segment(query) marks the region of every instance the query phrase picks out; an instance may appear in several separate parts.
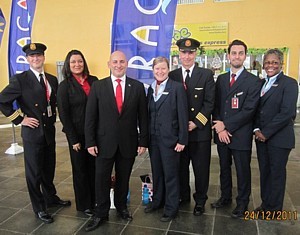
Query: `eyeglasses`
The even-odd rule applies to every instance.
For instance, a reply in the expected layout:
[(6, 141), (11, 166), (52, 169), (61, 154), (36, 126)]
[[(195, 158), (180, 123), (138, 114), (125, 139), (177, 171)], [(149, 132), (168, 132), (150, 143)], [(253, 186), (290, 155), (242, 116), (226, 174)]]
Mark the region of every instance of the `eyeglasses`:
[(266, 61), (262, 64), (265, 66), (270, 65), (276, 66), (280, 65), (280, 62), (276, 61)]

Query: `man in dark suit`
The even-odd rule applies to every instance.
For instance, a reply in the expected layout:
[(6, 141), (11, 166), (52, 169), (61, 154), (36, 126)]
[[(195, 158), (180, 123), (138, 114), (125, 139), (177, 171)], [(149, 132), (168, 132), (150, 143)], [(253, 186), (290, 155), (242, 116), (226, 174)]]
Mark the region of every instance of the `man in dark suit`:
[(197, 50), (200, 45), (199, 41), (191, 38), (187, 38), (176, 41), (179, 48), (179, 57), (182, 64), (182, 67), (169, 73), (170, 80), (171, 79), (179, 82), (185, 86), (188, 101), (189, 119), (189, 142), (187, 148), (182, 152), (180, 160), (180, 197), (181, 203), (190, 201), (190, 195), (191, 191), (189, 183), (189, 166), (191, 160), (195, 178), (195, 192), (193, 196), (196, 203), (193, 213), (198, 216), (204, 213), (209, 183), (210, 164), (211, 156), (211, 140), (212, 136), (211, 125), (211, 115), (214, 107), (215, 91), (215, 85), (212, 71), (208, 69), (196, 67), (195, 65), (195, 61)]
[[(56, 154), (55, 151), (55, 134), (56, 108), (56, 95), (58, 84), (57, 78), (50, 74), (44, 72), (44, 64), (45, 58), (44, 53), (46, 46), (40, 43), (31, 43), (23, 47), (30, 69), (22, 73), (14, 75), (10, 80), (9, 84), (0, 94), (0, 109), (15, 125), (22, 124), (22, 134), (24, 149), (25, 171), (27, 185), (33, 209), (37, 217), (45, 223), (52, 223), (53, 219), (51, 215), (46, 212), (47, 206), (53, 205), (70, 206), (72, 202), (61, 200), (56, 194), (56, 190), (53, 182), (55, 171)], [(21, 109), (17, 110), (13, 110), (13, 102), (16, 100)]]
[(132, 217), (127, 208), (127, 196), (129, 185), (129, 179), (136, 154), (140, 155), (144, 153), (148, 143), (147, 104), (144, 86), (141, 82), (130, 78), (126, 76), (126, 71), (128, 63), (123, 52), (116, 51), (111, 54), (108, 64), (111, 71), (111, 76), (93, 83), (87, 104), (85, 126), (86, 146), (90, 154), (96, 157), (96, 207), (95, 216), (91, 222), (86, 226), (86, 231), (90, 231), (95, 229), (104, 222), (108, 220), (110, 205), (110, 198), (111, 176), (113, 165), (115, 165), (115, 174), (114, 203), (118, 213), (124, 220), (132, 220)]
[(247, 47), (245, 43), (239, 40), (235, 40), (228, 46), (228, 59), (230, 62), (230, 72), (220, 75), (217, 80), (216, 85), (216, 96), (215, 109), (213, 115), (213, 120), (214, 124), (213, 128), (215, 131), (214, 140), (217, 145), (218, 155), (219, 153), (220, 168), (221, 198), (210, 205), (214, 208), (218, 208), (223, 207), (231, 203), (232, 199), (232, 179), (231, 168), (233, 155), (236, 169), (237, 179), (238, 195), (236, 199), (237, 206), (232, 212), (231, 216), (234, 218), (242, 217), (247, 209), (249, 201), (249, 197), (251, 192), (251, 172), (250, 167), (253, 131), (253, 118), (257, 107), (261, 85), (259, 78), (251, 74), (243, 67), (243, 63), (246, 59)]
[(291, 149), (295, 147), (294, 120), (296, 116), (296, 108), (298, 93), (298, 85), (296, 80), (283, 74), (282, 70), (283, 60), (283, 53), (277, 49), (270, 49), (264, 56), (264, 61), (263, 66), (267, 76), (261, 91), (261, 96), (256, 115), (254, 129), (260, 173), (260, 179), (261, 197), (262, 203), (255, 211), (273, 212), (282, 211), (284, 199), (286, 179), (286, 166)]

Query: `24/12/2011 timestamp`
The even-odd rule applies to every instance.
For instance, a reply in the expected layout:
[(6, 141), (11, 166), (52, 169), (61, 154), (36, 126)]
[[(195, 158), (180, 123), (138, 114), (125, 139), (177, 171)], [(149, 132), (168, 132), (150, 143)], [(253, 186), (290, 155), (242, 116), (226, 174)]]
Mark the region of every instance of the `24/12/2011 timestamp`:
[(282, 210), (284, 211), (245, 211), (244, 218), (244, 220), (258, 220), (258, 219), (270, 221), (269, 220), (281, 221), (294, 220), (298, 220), (298, 215), (297, 211), (288, 211)]

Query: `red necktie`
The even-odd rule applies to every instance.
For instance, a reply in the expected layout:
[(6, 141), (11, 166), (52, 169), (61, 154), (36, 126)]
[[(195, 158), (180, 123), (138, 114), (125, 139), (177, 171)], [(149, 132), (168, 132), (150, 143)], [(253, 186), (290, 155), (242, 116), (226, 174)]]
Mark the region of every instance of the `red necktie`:
[(230, 87), (232, 87), (232, 86), (235, 82), (235, 80), (236, 74), (231, 73), (233, 74), (231, 74)]
[(123, 80), (119, 79), (117, 79), (115, 80), (119, 83), (118, 84), (116, 87), (116, 98), (115, 96), (116, 100), (117, 106), (119, 113), (121, 113), (122, 107), (122, 92), (121, 81)]

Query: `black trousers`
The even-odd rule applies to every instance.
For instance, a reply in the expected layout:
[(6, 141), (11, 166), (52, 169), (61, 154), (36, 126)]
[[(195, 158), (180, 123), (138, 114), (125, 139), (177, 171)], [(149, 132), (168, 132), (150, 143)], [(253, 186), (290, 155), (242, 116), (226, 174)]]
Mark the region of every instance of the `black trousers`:
[(111, 179), (112, 169), (115, 164), (115, 178), (114, 199), (114, 203), (117, 211), (121, 211), (127, 208), (127, 197), (129, 186), (129, 181), (132, 169), (135, 159), (135, 157), (129, 158), (124, 158), (118, 148), (116, 152), (112, 158), (103, 158), (98, 156), (96, 159), (96, 177), (95, 181), (96, 199), (96, 204), (95, 217), (105, 217), (109, 216), (110, 204), (110, 197)]
[(260, 174), (260, 184), (261, 192), (262, 206), (265, 210), (270, 211), (275, 211), (282, 210), (283, 206), (285, 190), (286, 180), (286, 166), (291, 149), (286, 149), (268, 145), (268, 143), (256, 142), (258, 159)]
[(233, 157), (236, 169), (237, 179), (238, 197), (237, 195), (236, 201), (237, 205), (239, 205), (247, 207), (249, 203), (249, 199), (251, 192), (251, 171), (250, 167), (251, 157), (251, 150), (244, 150), (246, 151), (230, 149), (227, 145), (218, 145), (217, 148), (219, 156), (220, 168), (221, 197), (227, 199), (231, 199), (232, 195), (232, 171), (231, 173), (232, 157)]
[(81, 150), (77, 152), (75, 151), (69, 141), (69, 149), (71, 160), (72, 168), (73, 182), (74, 194), (75, 192), (76, 209), (79, 211), (83, 211), (87, 209), (91, 209), (95, 207), (95, 157), (89, 154), (85, 148), (84, 150), (85, 143), (84, 136), (79, 137), (79, 141), (81, 144)]
[(54, 141), (49, 145), (44, 142), (44, 144), (38, 144), (30, 142), (23, 140), (24, 150), (25, 173), (28, 190), (32, 204), (33, 210), (36, 213), (43, 210), (46, 210), (47, 206), (47, 203), (51, 203), (59, 199), (56, 195), (56, 191), (55, 187), (53, 183), (55, 171), (56, 158), (55, 145)]
[(170, 216), (174, 216), (177, 214), (179, 206), (179, 199), (180, 195), (179, 186), (179, 170), (180, 154), (174, 150), (175, 146), (173, 147), (166, 147), (162, 142), (159, 136), (152, 135), (151, 137), (150, 146), (149, 150), (151, 163), (153, 182), (153, 207), (156, 208), (160, 207), (164, 205), (164, 214)]
[(207, 195), (209, 184), (210, 167), (211, 155), (211, 141), (204, 141), (202, 142), (190, 142), (185, 150), (181, 153), (180, 162), (180, 196), (181, 200), (190, 200), (190, 195), (191, 191), (190, 186), (190, 173), (189, 168), (190, 162), (191, 160), (192, 164), (195, 180), (195, 192), (193, 196), (196, 203), (204, 206), (208, 198)]

